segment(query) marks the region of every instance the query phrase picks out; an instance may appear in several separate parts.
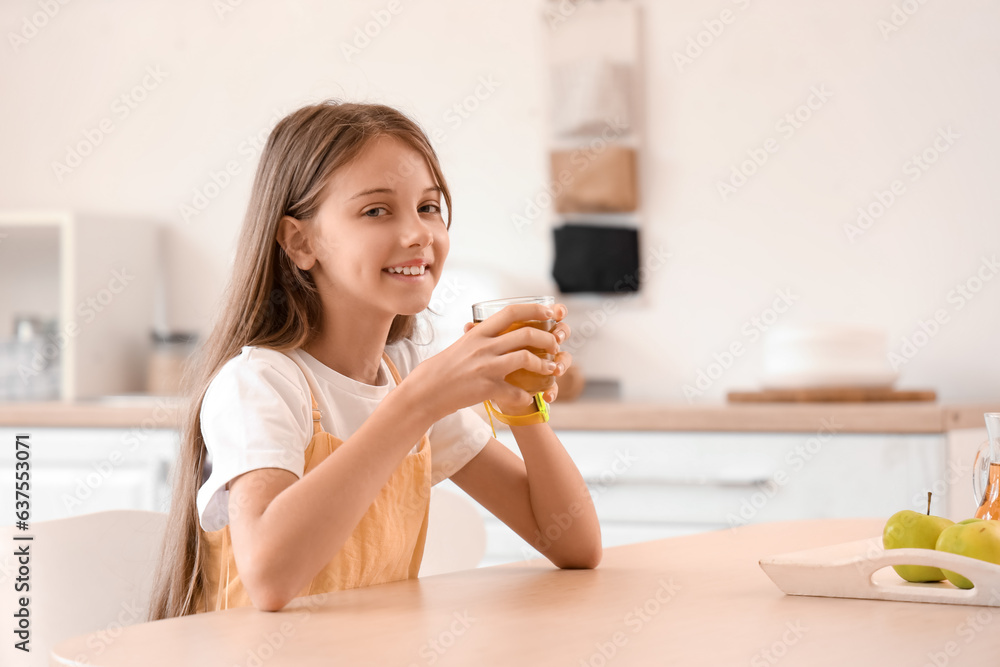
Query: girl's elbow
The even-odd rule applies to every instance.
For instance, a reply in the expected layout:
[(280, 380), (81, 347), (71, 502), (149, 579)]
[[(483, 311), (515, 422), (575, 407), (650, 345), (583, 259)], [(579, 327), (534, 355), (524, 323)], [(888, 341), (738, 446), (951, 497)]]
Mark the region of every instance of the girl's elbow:
[(594, 569), (601, 563), (603, 552), (600, 542), (599, 542), (588, 549), (581, 549), (571, 554), (565, 556), (554, 561), (554, 564), (561, 569)]
[(284, 589), (277, 584), (277, 578), (269, 575), (265, 572), (248, 572), (242, 577), (245, 590), (253, 606), (257, 609), (263, 611), (279, 611), (286, 606), (292, 598)]
[(277, 591), (264, 590), (258, 592), (256, 597), (252, 595), (250, 597), (254, 607), (261, 611), (272, 612), (279, 611), (285, 607), (290, 600), (284, 595)]
[(601, 545), (599, 542), (595, 547), (588, 551), (579, 562), (578, 567), (580, 569), (594, 569), (600, 564), (603, 554), (603, 550)]
[(272, 612), (279, 611), (287, 605), (290, 599), (283, 591), (276, 590), (274, 587), (262, 586), (258, 585), (253, 587), (246, 583), (247, 594), (253, 606), (258, 610)]

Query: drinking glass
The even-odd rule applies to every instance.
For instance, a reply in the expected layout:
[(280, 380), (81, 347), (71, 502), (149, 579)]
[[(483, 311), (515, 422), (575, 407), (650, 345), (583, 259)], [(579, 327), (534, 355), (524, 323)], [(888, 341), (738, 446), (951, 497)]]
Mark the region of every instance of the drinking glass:
[[(550, 296), (529, 296), (513, 298), (501, 299), (477, 303), (472, 305), (473, 317), (473, 323), (478, 324), (509, 305), (516, 304), (538, 304), (550, 306), (554, 305), (554, 298)], [(556, 379), (554, 375), (543, 375), (523, 369), (518, 369), (507, 375), (504, 380), (532, 394), (544, 393), (555, 384)], [(557, 322), (554, 318), (546, 320), (529, 320), (516, 322), (501, 333), (505, 333), (525, 327), (531, 327), (549, 332), (553, 331)], [(541, 358), (550, 361), (554, 358), (552, 354), (542, 348), (527, 347), (527, 349)]]
[(973, 490), (979, 507), (974, 517), (989, 520), (1000, 519), (1000, 413), (984, 413), (988, 439), (977, 453), (973, 468), (974, 477)]

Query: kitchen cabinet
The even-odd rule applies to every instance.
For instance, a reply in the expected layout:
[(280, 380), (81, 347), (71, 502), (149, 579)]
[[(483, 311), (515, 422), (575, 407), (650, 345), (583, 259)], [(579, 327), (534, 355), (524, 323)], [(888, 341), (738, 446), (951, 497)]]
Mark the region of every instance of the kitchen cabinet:
[[(921, 509), (926, 504), (926, 491), (946, 485), (947, 441), (945, 434), (875, 434), (819, 432), (809, 433), (752, 433), (581, 431), (559, 430), (558, 435), (588, 484), (601, 524), (605, 547), (623, 544), (772, 521), (819, 518), (886, 517), (903, 508)], [(483, 510), (489, 538), (484, 566), (532, 558), (540, 555), (504, 525)], [(935, 514), (947, 514), (948, 493), (937, 493), (934, 502)], [(510, 432), (499, 433), (502, 441), (514, 443)]]
[(70, 401), (145, 390), (155, 310), (161, 299), (158, 229), (154, 223), (140, 219), (84, 215), (71, 211), (0, 211), (0, 284), (18, 286), (6, 291), (0, 305), (0, 329), (8, 329), (15, 319), (26, 314), (54, 323), (54, 331), (40, 332), (26, 340), (7, 344), (15, 352), (0, 357), (0, 395), (6, 400), (60, 399)]
[[(1000, 404), (834, 404), (688, 405), (577, 401), (560, 405), (551, 422), (590, 486), (608, 546), (777, 520), (834, 517), (887, 517), (904, 507), (924, 511), (927, 490), (934, 490), (934, 513), (959, 521), (975, 510), (971, 492), (971, 463), (976, 448), (985, 438), (981, 414), (1000, 410)], [(114, 508), (168, 509), (169, 500), (168, 472), (178, 451), (177, 430), (182, 422), (183, 402), (153, 398), (116, 405), (80, 402), (0, 404), (0, 435), (8, 444), (26, 422), (33, 441), (33, 520)], [(536, 557), (537, 553), (491, 515), (480, 509), (489, 535), (484, 566)], [(123, 460), (83, 503), (68, 502), (60, 494), (87, 493), (78, 483), (97, 473), (115, 450), (121, 450)], [(12, 497), (13, 455), (0, 456), (0, 492)], [(499, 429), (499, 438), (517, 451), (510, 430)], [(444, 485), (461, 494), (461, 490), (447, 480)], [(151, 424), (157, 428), (136, 428), (135, 424)]]
[[(42, 521), (113, 509), (138, 509), (166, 512), (170, 503), (169, 471), (178, 450), (178, 434), (174, 429), (58, 428), (0, 428), (0, 441), (9, 454), (0, 458), (0, 494), (6, 498), (14, 498), (15, 434), (30, 434), (30, 487), (31, 521)], [(13, 512), (4, 521), (13, 521)]]

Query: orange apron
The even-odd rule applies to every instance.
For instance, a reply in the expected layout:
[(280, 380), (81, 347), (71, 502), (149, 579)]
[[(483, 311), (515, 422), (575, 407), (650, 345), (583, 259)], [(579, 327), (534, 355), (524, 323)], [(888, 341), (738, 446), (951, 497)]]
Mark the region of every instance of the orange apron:
[[(416, 452), (412, 452), (405, 457), (382, 489), (340, 550), (296, 597), (366, 586), (417, 577), (424, 549), (431, 485), (431, 449), (426, 432), (422, 437)], [(239, 575), (231, 545), (230, 529), (228, 524), (222, 529), (205, 533), (207, 545), (205, 605), (203, 612), (252, 605)], [(310, 395), (313, 411), (313, 435), (305, 451), (305, 475), (310, 472), (340, 446), (341, 440), (322, 430), (320, 423), (321, 414), (310, 386)], [(392, 361), (382, 353), (397, 385), (402, 382)]]

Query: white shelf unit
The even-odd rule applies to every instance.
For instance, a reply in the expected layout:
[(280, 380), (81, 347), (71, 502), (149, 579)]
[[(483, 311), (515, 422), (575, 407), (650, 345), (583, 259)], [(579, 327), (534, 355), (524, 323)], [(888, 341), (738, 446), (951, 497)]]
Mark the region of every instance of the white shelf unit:
[[(547, 113), (549, 152), (568, 151), (573, 153), (572, 162), (592, 161), (609, 147), (626, 148), (635, 151), (636, 208), (628, 211), (557, 211), (553, 204), (548, 227), (554, 229), (567, 225), (622, 227), (636, 230), (639, 235), (639, 267), (644, 265), (646, 240), (643, 222), (648, 216), (644, 213), (643, 175), (647, 170), (644, 85), (645, 71), (642, 31), (643, 9), (635, 0), (603, 0), (599, 2), (577, 3), (549, 0), (543, 5), (543, 20), (546, 24), (546, 65), (550, 78)], [(571, 292), (559, 296), (573, 309), (583, 310), (613, 294), (636, 297), (645, 306), (648, 290), (638, 292)], [(550, 171), (549, 183), (558, 184), (560, 175)]]
[(82, 215), (69, 211), (0, 211), (0, 285), (4, 285), (4, 297), (0, 302), (0, 329), (4, 338), (12, 335), (13, 316), (26, 313), (58, 319), (58, 330), (48, 341), (58, 348), (61, 369), (59, 398), (66, 401), (142, 391), (145, 387), (159, 269), (157, 250), (157, 226), (147, 221), (101, 216)]

